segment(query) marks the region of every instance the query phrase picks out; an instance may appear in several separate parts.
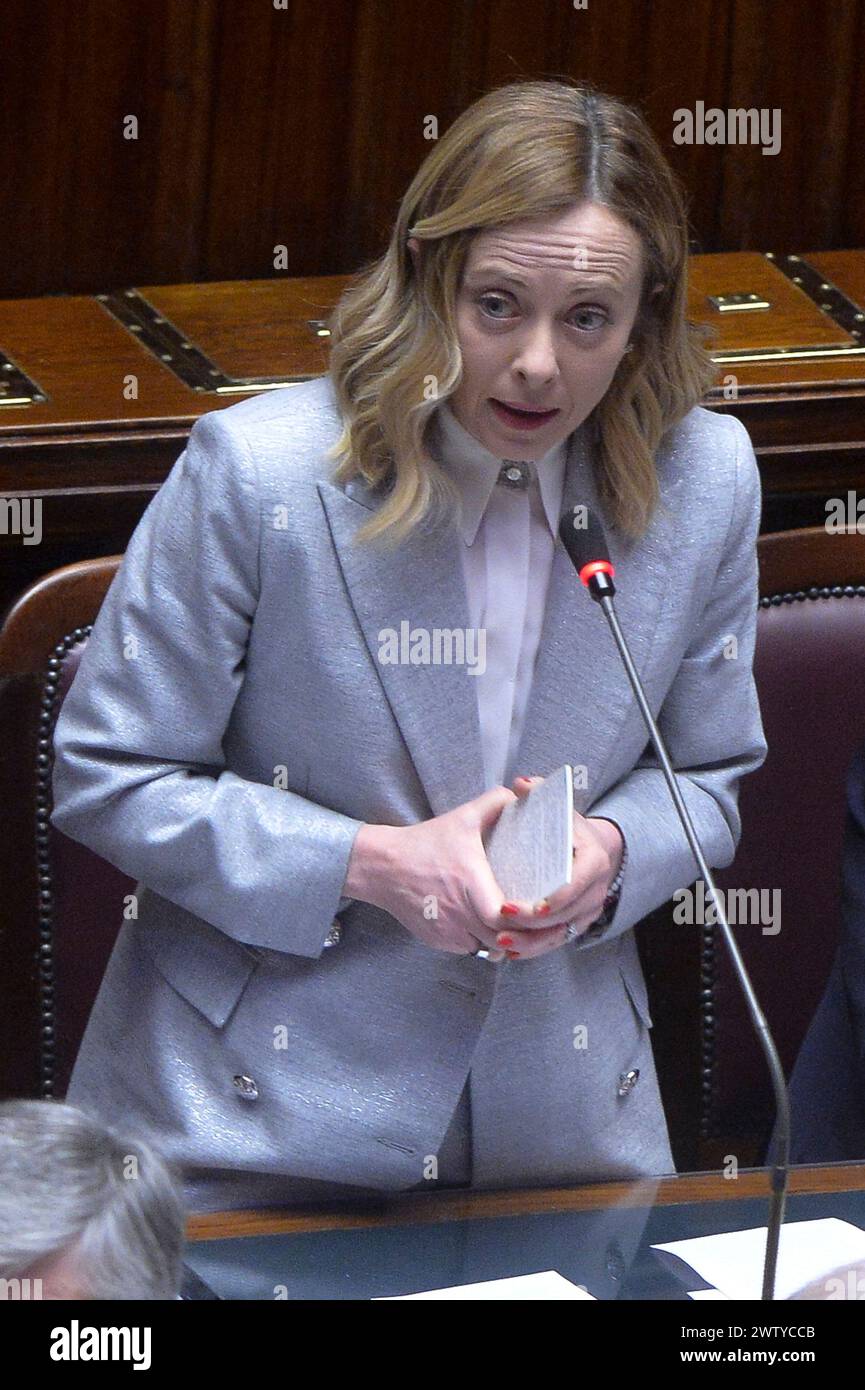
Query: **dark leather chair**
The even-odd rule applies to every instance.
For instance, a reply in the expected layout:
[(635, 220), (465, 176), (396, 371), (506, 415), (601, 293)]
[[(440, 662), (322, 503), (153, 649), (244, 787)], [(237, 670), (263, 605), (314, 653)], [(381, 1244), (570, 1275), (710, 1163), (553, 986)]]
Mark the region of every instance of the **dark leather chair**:
[[(839, 934), (839, 885), (844, 775), (853, 751), (865, 733), (865, 536), (829, 536), (820, 528), (760, 537), (761, 597), (755, 670), (770, 753), (763, 767), (742, 784), (743, 840), (734, 865), (717, 875), (720, 887), (781, 889), (781, 933), (764, 936), (758, 925), (734, 928), (789, 1072), (827, 978)], [(0, 932), (0, 1095), (61, 1096), (133, 882), (49, 825), (52, 734), (57, 714), (120, 556), (69, 565), (44, 577), (17, 599), (0, 630), (0, 716), (8, 751), (0, 778), (6, 825), (0, 852), (0, 892), (7, 911)], [(653, 1038), (677, 1165), (681, 1170), (715, 1166), (731, 1153), (744, 1165), (759, 1161), (773, 1118), (770, 1086), (715, 927), (675, 926), (665, 907), (640, 924), (637, 932), (655, 1021)]]
[[(865, 741), (865, 536), (853, 532), (832, 536), (819, 527), (760, 536), (760, 597), (755, 669), (768, 752), (764, 765), (741, 783), (742, 840), (734, 864), (715, 875), (729, 909), (729, 889), (754, 889), (780, 892), (780, 932), (764, 933), (765, 920), (732, 926), (788, 1076), (827, 980), (840, 932), (840, 871), (844, 816), (844, 781), (853, 752)], [(732, 1154), (744, 1166), (760, 1163), (775, 1119), (771, 1083), (717, 925), (676, 925), (667, 906), (640, 925), (637, 932), (656, 1023), (653, 1041), (679, 1169), (718, 1167)]]
[(120, 562), (120, 555), (67, 565), (43, 577), (24, 592), (10, 608), (0, 630), (0, 721), (5, 747), (0, 772), (3, 833), (0, 837), (0, 900), (4, 905), (0, 936), (0, 1097), (64, 1097), (80, 1040), (120, 924), (124, 897), (135, 885), (111, 865), (50, 826), (53, 729), (60, 706), (74, 676), (92, 624)]

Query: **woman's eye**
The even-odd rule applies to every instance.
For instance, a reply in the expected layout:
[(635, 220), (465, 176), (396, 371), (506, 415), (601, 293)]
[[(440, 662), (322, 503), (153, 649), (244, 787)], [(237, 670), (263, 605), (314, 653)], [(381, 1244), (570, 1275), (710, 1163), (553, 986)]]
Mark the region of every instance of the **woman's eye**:
[[(607, 315), (604, 311), (586, 306), (576, 309), (571, 322), (581, 318), (583, 322), (576, 322), (575, 326), (584, 332), (595, 332), (602, 328), (607, 321)], [(507, 319), (507, 313), (499, 311), (503, 308), (506, 312), (509, 304), (508, 298), (500, 294), (490, 292), (479, 297), (477, 302), (486, 316), (496, 320), (502, 321)]]
[(607, 315), (602, 311), (597, 309), (585, 307), (575, 311), (575, 317), (580, 316), (590, 316), (599, 321), (592, 324), (588, 324), (584, 323), (577, 326), (586, 331), (596, 331), (604, 325), (607, 321)]
[(495, 318), (503, 317), (495, 313), (491, 313), (487, 307), (490, 301), (506, 306), (507, 302), (502, 295), (490, 293), (480, 296), (477, 302), (488, 316)]

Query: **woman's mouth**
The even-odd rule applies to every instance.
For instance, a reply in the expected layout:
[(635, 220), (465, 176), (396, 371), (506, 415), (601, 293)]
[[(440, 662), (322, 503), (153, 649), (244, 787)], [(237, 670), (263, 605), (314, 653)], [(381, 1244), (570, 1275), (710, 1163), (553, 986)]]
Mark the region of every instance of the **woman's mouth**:
[(539, 411), (528, 408), (518, 408), (500, 401), (495, 398), (490, 398), (491, 404), (498, 418), (507, 425), (513, 428), (525, 430), (537, 429), (554, 418), (559, 412), (558, 408), (545, 411)]

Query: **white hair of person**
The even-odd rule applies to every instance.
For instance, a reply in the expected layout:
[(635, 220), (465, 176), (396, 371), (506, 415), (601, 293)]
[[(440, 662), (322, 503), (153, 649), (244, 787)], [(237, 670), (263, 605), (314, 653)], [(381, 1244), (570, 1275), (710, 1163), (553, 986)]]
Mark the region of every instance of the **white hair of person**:
[(59, 1101), (15, 1100), (0, 1103), (0, 1279), (23, 1278), (63, 1252), (72, 1253), (83, 1296), (98, 1300), (175, 1299), (179, 1293), (185, 1235), (185, 1214), (180, 1177), (149, 1142), (111, 1129), (76, 1107)]

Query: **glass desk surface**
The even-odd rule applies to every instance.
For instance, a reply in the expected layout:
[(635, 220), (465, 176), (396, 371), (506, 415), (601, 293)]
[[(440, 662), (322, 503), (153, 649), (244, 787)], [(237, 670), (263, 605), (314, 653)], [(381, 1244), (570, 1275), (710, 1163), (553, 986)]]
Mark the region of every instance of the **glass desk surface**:
[[(384, 1198), (381, 1203), (191, 1216), (185, 1262), (220, 1298), (246, 1300), (366, 1300), (554, 1270), (601, 1300), (678, 1300), (706, 1284), (692, 1272), (674, 1268), (649, 1247), (656, 1243), (766, 1225), (768, 1180), (763, 1170), (747, 1170), (730, 1180), (714, 1172), (568, 1189), (530, 1189), (498, 1193), (455, 1190)], [(836, 1216), (865, 1229), (865, 1163), (792, 1169), (785, 1219), (790, 1222)]]

